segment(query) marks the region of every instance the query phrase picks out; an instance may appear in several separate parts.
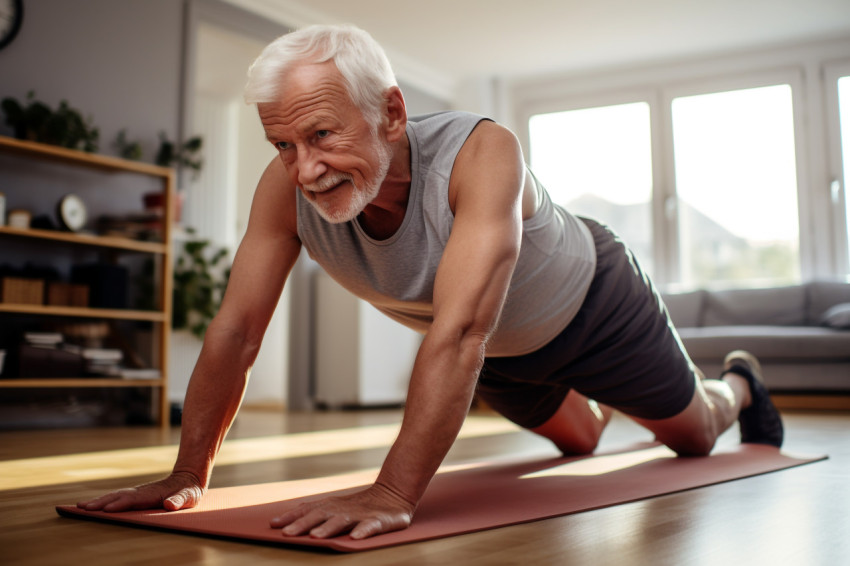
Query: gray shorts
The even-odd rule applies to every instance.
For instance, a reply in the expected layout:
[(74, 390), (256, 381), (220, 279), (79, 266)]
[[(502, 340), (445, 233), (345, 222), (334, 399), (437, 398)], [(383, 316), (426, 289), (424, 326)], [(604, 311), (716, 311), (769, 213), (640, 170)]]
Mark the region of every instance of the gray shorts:
[(554, 414), (571, 389), (629, 415), (649, 419), (661, 419), (675, 416), (689, 405), (695, 390), (695, 371), (659, 295), (625, 244), (605, 226), (588, 219), (582, 219), (590, 229), (595, 241), (597, 256), (596, 272), (587, 295), (578, 313), (565, 329), (543, 348), (523, 356), (486, 358), (479, 379), (477, 391), (479, 397), (495, 410), (520, 426), (534, 428), (543, 424)]

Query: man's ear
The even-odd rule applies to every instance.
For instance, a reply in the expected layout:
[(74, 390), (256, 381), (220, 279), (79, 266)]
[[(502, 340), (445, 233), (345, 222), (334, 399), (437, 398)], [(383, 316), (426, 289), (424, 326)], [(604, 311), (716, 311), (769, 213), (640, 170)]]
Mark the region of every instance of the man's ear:
[(388, 142), (395, 142), (401, 139), (405, 135), (406, 131), (407, 116), (405, 102), (401, 90), (396, 86), (392, 86), (385, 92), (386, 106), (384, 118), (385, 135)]

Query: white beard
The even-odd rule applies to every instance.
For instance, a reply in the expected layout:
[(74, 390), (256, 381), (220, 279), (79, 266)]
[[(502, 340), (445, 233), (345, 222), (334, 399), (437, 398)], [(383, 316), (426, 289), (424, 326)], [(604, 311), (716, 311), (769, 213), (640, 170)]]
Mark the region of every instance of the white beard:
[(333, 209), (330, 203), (324, 204), (314, 201), (310, 201), (321, 217), (328, 222), (334, 224), (347, 222), (355, 219), (377, 196), (388, 173), (391, 161), (390, 145), (375, 138), (373, 148), (378, 160), (378, 168), (372, 180), (364, 182), (363, 186), (358, 186), (354, 184), (352, 175), (340, 172), (321, 178), (318, 182), (302, 187), (308, 191), (320, 192), (347, 181), (352, 185), (353, 189), (350, 200), (346, 207), (338, 209)]

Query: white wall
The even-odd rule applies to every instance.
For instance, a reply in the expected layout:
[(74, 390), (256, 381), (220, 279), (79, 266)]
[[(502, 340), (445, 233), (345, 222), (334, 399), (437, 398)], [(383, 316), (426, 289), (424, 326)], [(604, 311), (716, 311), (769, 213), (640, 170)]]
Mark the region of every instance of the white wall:
[[(84, 2), (63, 0), (40, 0), (24, 2), (25, 13), (22, 28), (14, 41), (0, 52), (0, 97), (11, 96), (23, 101), (28, 91), (35, 90), (37, 98), (55, 107), (63, 99), (93, 120), (100, 130), (100, 153), (115, 154), (111, 144), (119, 130), (127, 128), (131, 137), (142, 140), (150, 160), (162, 130), (173, 138), (178, 130), (179, 112), (182, 24), (182, 5), (172, 0), (150, 0), (143, 2), (115, 2), (111, 0), (88, 0)], [(0, 134), (8, 135), (12, 132), (0, 119)]]

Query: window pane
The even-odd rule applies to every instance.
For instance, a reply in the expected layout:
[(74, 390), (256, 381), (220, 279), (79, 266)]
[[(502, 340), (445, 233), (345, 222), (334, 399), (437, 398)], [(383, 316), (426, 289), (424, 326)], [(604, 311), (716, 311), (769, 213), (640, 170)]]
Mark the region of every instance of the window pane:
[(679, 236), (682, 286), (691, 288), (698, 287), (771, 286), (794, 283), (800, 281), (799, 240), (795, 154), (791, 87), (787, 84), (767, 87), (677, 98), (672, 103), (676, 188), (679, 199)]
[(652, 176), (650, 124), (650, 109), (646, 102), (543, 114), (532, 116), (529, 122), (531, 168), (554, 201), (576, 214), (592, 217), (610, 225), (631, 246), (646, 272), (653, 273), (651, 211)]
[(844, 175), (843, 182), (846, 212), (848, 263), (850, 266), (850, 188), (848, 188), (848, 182), (850, 182), (850, 76), (846, 76), (838, 79), (839, 107), (841, 140), (843, 169)]

